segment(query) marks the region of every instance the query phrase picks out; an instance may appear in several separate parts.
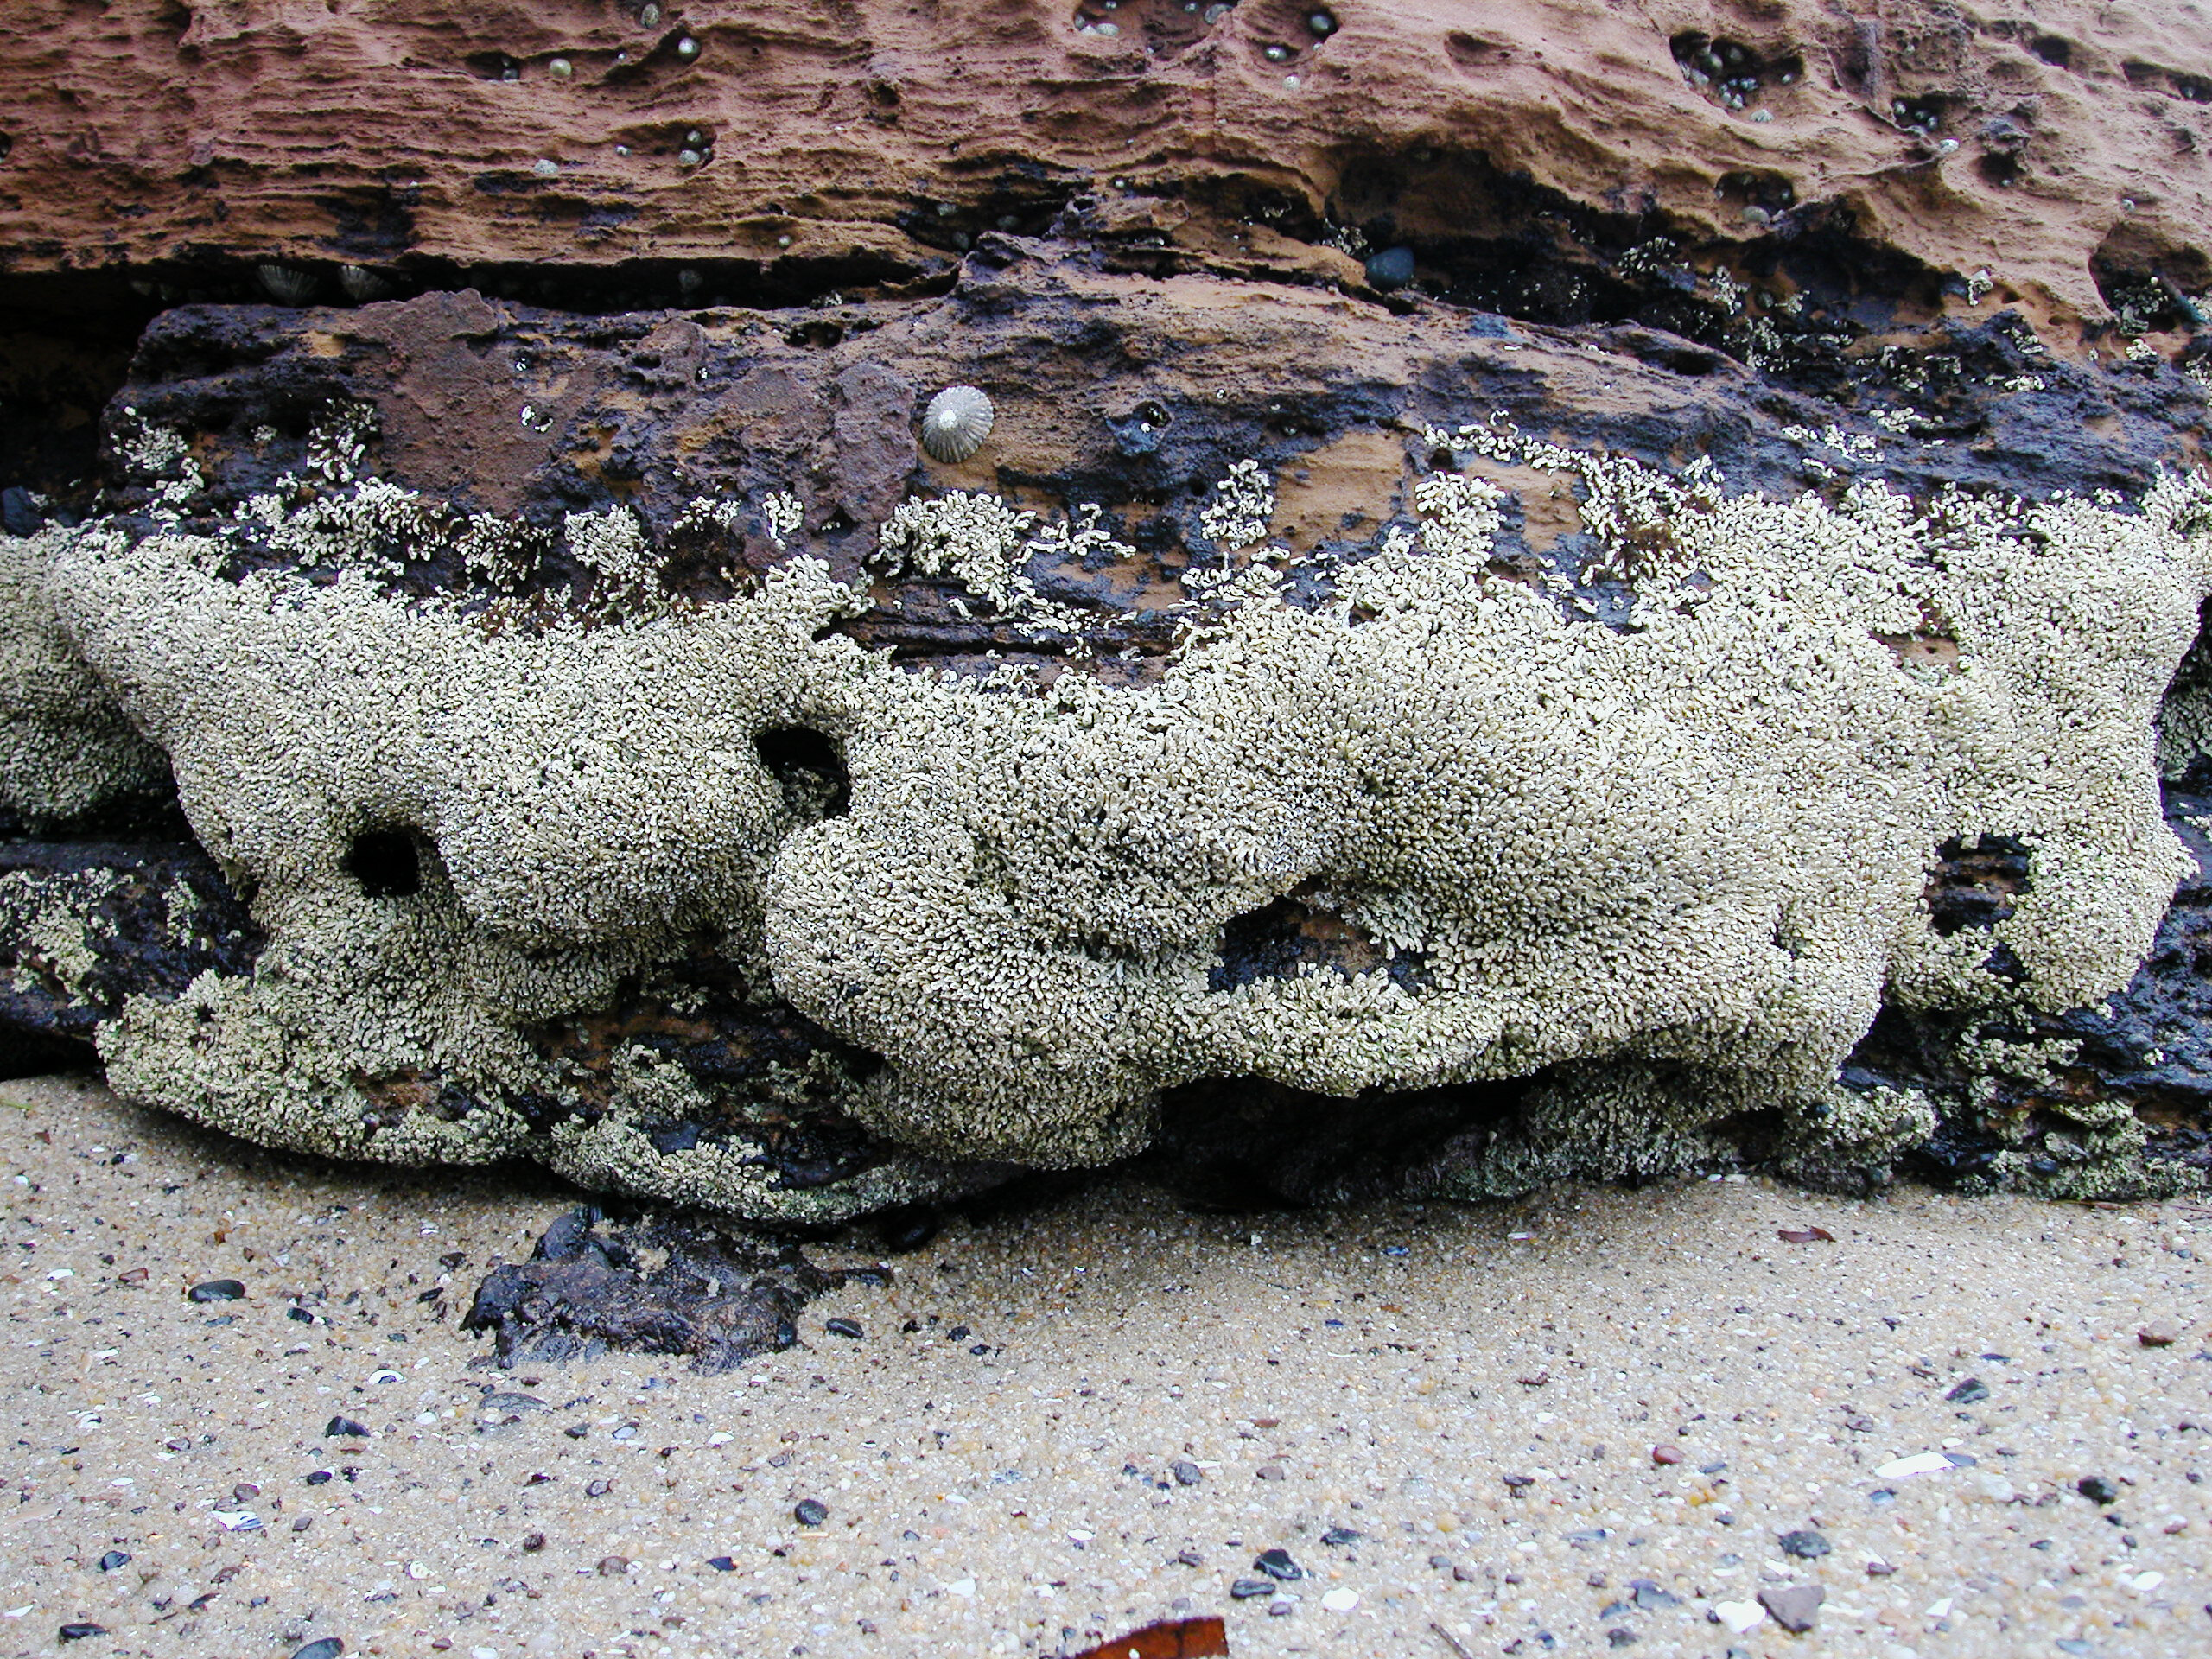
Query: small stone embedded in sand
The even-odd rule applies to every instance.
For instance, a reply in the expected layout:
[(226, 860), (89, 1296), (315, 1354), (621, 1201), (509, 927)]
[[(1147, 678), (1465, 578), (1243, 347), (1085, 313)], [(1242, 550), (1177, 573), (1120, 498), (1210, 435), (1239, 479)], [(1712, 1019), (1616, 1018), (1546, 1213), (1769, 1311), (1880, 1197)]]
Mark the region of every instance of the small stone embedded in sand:
[(1331, 1527), (1322, 1536), (1321, 1542), (1326, 1547), (1341, 1548), (1362, 1541), (1365, 1535), (1361, 1532), (1344, 1527)]
[(1255, 1559), (1254, 1568), (1273, 1579), (1287, 1582), (1302, 1580), (1306, 1574), (1298, 1567), (1286, 1550), (1275, 1547), (1262, 1552)]
[(2138, 1331), (2139, 1344), (2145, 1347), (2163, 1347), (2171, 1345), (2178, 1340), (2179, 1332), (2170, 1321), (2157, 1320), (2150, 1323)]
[(1775, 1621), (1785, 1630), (1802, 1635), (1814, 1628), (1819, 1609), (1825, 1599), (1825, 1591), (1819, 1586), (1800, 1584), (1762, 1588), (1758, 1599)]
[(1652, 1461), (1659, 1465), (1678, 1465), (1684, 1461), (1683, 1452), (1675, 1447), (1664, 1445), (1654, 1446), (1651, 1454)]
[(590, 1481), (585, 1488), (585, 1494), (587, 1497), (595, 1498), (603, 1497), (612, 1491), (613, 1484), (611, 1480), (601, 1478)]
[(2101, 1506), (2108, 1506), (2115, 1503), (2120, 1494), (2118, 1487), (2110, 1478), (2099, 1475), (2090, 1475), (2080, 1478), (2076, 1483), (2076, 1490), (2083, 1496)]
[(292, 1659), (339, 1659), (346, 1649), (342, 1637), (327, 1637), (310, 1642), (298, 1649), (292, 1656)]
[(1188, 1487), (1199, 1485), (1203, 1478), (1203, 1472), (1196, 1464), (1186, 1459), (1177, 1459), (1170, 1465), (1170, 1473), (1179, 1484)]
[(1271, 1595), (1275, 1588), (1274, 1583), (1268, 1579), (1238, 1578), (1232, 1582), (1230, 1593), (1233, 1599), (1241, 1600)]
[(323, 1431), (324, 1437), (368, 1437), (371, 1432), (367, 1427), (356, 1421), (341, 1414), (332, 1416)]
[(1797, 1529), (1783, 1534), (1779, 1540), (1779, 1548), (1783, 1554), (1800, 1559), (1814, 1560), (1830, 1553), (1832, 1547), (1827, 1540), (1820, 1533), (1808, 1529)]
[(208, 1303), (242, 1299), (246, 1294), (244, 1284), (234, 1279), (218, 1279), (195, 1285), (188, 1291), (188, 1300), (195, 1303)]
[(104, 1573), (113, 1571), (130, 1562), (133, 1558), (130, 1554), (119, 1550), (111, 1550), (100, 1557), (97, 1564), (99, 1570)]
[(1286, 1478), (1286, 1472), (1280, 1465), (1269, 1464), (1260, 1466), (1255, 1471), (1255, 1478), (1264, 1481), (1281, 1481)]
[(808, 1498), (800, 1501), (793, 1509), (793, 1517), (799, 1525), (810, 1528), (820, 1527), (825, 1523), (829, 1516), (828, 1507), (818, 1499)]
[(1950, 1402), (1961, 1404), (1972, 1404), (1988, 1399), (1991, 1390), (1979, 1377), (1969, 1377), (1960, 1382), (1947, 1393), (1945, 1398)]
[(863, 1329), (858, 1322), (850, 1319), (839, 1317), (827, 1320), (825, 1329), (828, 1333), (849, 1339), (858, 1340), (863, 1338)]
[(66, 1643), (108, 1635), (106, 1627), (90, 1622), (66, 1624), (60, 1627), (58, 1633), (58, 1640)]

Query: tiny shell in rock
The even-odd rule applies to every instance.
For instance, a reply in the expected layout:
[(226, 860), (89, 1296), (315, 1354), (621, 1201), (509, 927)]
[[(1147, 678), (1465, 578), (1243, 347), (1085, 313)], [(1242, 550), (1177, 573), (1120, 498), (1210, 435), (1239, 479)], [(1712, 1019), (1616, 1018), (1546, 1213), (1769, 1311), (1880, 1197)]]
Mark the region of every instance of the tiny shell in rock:
[(991, 433), (995, 414), (988, 397), (979, 389), (969, 385), (955, 385), (941, 391), (931, 400), (922, 418), (920, 441), (924, 448), (934, 459), (951, 465), (963, 461), (976, 453)]

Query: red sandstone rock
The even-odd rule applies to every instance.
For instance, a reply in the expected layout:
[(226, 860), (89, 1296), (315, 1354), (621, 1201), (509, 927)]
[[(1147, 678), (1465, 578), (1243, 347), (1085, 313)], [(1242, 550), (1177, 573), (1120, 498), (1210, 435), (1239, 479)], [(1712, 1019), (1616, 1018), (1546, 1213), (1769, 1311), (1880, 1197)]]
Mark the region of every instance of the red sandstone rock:
[(419, 4), (135, 0), (95, 11), (60, 0), (18, 0), (0, 15), (0, 270), (25, 274), (149, 264), (182, 273), (214, 257), (306, 263), (332, 293), (336, 265), (606, 268), (654, 261), (742, 261), (781, 286), (927, 280), (986, 229), (1039, 230), (1074, 194), (1143, 197), (1165, 242), (1210, 264), (1354, 280), (1356, 265), (1320, 245), (1331, 226), (1381, 226), (1421, 251), (1512, 231), (1500, 203), (1533, 191), (1700, 240), (1759, 235), (1789, 203), (1847, 211), (1864, 236), (1942, 274), (1987, 270), (2038, 310), (2100, 315), (2093, 265), (2154, 268), (2186, 287), (2205, 280), (2202, 227), (2212, 215), (2212, 14), (2197, 3), (2127, 8), (2050, 0), (2031, 22), (1992, 0), (1604, 5), (1594, 0), (1512, 0), (1474, 9), (1416, 0), (1331, 0), (1317, 39), (1317, 0), (1244, 0), (1211, 22), (1179, 0), (895, 3)]

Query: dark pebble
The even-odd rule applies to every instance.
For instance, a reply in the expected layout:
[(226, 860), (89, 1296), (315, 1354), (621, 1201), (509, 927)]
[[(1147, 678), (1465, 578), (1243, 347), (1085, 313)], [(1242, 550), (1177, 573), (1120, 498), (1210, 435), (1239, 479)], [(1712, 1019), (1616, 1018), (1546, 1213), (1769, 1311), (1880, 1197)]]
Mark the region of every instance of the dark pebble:
[(313, 1516), (305, 1515), (294, 1517), (290, 1529), (295, 1533), (304, 1533), (311, 1529), (313, 1522)]
[(98, 1564), (99, 1570), (104, 1573), (113, 1571), (130, 1562), (134, 1557), (128, 1553), (118, 1550), (111, 1550), (99, 1558)]
[(207, 1281), (192, 1287), (188, 1293), (188, 1300), (194, 1303), (209, 1303), (243, 1299), (246, 1294), (245, 1286), (235, 1279), (220, 1279)]
[(1174, 1563), (1193, 1568), (1201, 1567), (1204, 1563), (1204, 1558), (1198, 1551), (1192, 1548), (1186, 1548), (1173, 1558)]
[(233, 1484), (232, 1495), (234, 1502), (241, 1504), (261, 1495), (261, 1489), (256, 1483), (240, 1482)]
[(1617, 1600), (1608, 1604), (1600, 1610), (1599, 1616), (1601, 1621), (1623, 1618), (1635, 1611), (1633, 1603), (1626, 1600)]
[(1510, 1491), (1517, 1496), (1534, 1484), (1534, 1478), (1527, 1475), (1508, 1474), (1503, 1478)]
[(1479, 1576), (1478, 1573), (1461, 1563), (1453, 1567), (1452, 1570), (1452, 1575), (1454, 1581), (1461, 1583), (1475, 1583)]
[(1975, 1403), (1987, 1399), (1991, 1392), (1986, 1384), (1976, 1377), (1969, 1377), (1954, 1387), (1945, 1396), (1948, 1401), (1962, 1404)]
[(525, 1535), (521, 1543), (521, 1548), (525, 1553), (537, 1553), (544, 1548), (546, 1542), (545, 1535), (541, 1532), (533, 1532)]
[(1254, 1560), (1255, 1569), (1275, 1580), (1287, 1582), (1302, 1580), (1306, 1575), (1285, 1550), (1278, 1548), (1263, 1551)]
[(956, 1325), (949, 1329), (946, 1334), (946, 1340), (956, 1343), (963, 1341), (972, 1334), (969, 1327), (964, 1325)]
[(315, 1318), (313, 1313), (305, 1307), (296, 1306), (287, 1308), (287, 1318), (297, 1322), (313, 1324)]
[(861, 1339), (864, 1333), (861, 1326), (855, 1320), (845, 1318), (834, 1318), (826, 1322), (825, 1329), (830, 1334), (854, 1340)]
[(27, 537), (35, 535), (42, 524), (43, 518), (28, 490), (21, 486), (10, 486), (0, 492), (0, 527), (11, 536)]
[(735, 1570), (735, 1563), (732, 1557), (726, 1555), (707, 1558), (705, 1564), (710, 1568), (720, 1573), (728, 1573)]
[(1376, 253), (1365, 262), (1364, 271), (1368, 283), (1376, 289), (1387, 291), (1402, 287), (1412, 281), (1415, 270), (1414, 256), (1410, 247), (1396, 246)]
[(1778, 1546), (1783, 1554), (1804, 1560), (1815, 1560), (1830, 1553), (1831, 1545), (1820, 1533), (1808, 1529), (1798, 1529), (1781, 1535)]
[(1179, 1459), (1172, 1464), (1170, 1471), (1175, 1481), (1183, 1486), (1195, 1486), (1200, 1484), (1203, 1478), (1203, 1471), (1192, 1462)]
[(1274, 1581), (1267, 1579), (1239, 1578), (1232, 1583), (1230, 1593), (1236, 1599), (1248, 1599), (1273, 1594), (1274, 1588)]
[(1649, 1580), (1638, 1579), (1631, 1581), (1635, 1604), (1637, 1608), (1649, 1611), (1676, 1607), (1682, 1604), (1680, 1598), (1663, 1589)]
[(545, 1402), (535, 1396), (524, 1393), (510, 1391), (496, 1391), (485, 1396), (482, 1402), (483, 1408), (506, 1411), (519, 1411), (545, 1408)]
[(325, 1438), (343, 1436), (367, 1437), (370, 1433), (368, 1428), (355, 1421), (342, 1415), (334, 1415), (327, 1425), (323, 1432)]
[(937, 1236), (941, 1226), (941, 1215), (933, 1206), (914, 1205), (887, 1211), (875, 1221), (879, 1236), (887, 1249), (905, 1254), (922, 1248)]
[(345, 1643), (341, 1637), (329, 1637), (311, 1642), (297, 1649), (291, 1659), (337, 1659), (345, 1652)]
[(59, 1629), (59, 1640), (65, 1643), (108, 1635), (106, 1628), (95, 1623), (84, 1622), (64, 1624)]
[(1363, 1540), (1364, 1535), (1356, 1530), (1340, 1527), (1332, 1527), (1322, 1535), (1321, 1542), (1326, 1547), (1343, 1547)]
[(2082, 1478), (2076, 1484), (2076, 1491), (2099, 1505), (2108, 1505), (2116, 1502), (2120, 1494), (2116, 1484), (2110, 1479), (2101, 1476), (2093, 1475)]
[(332, 1472), (327, 1470), (319, 1470), (308, 1473), (305, 1478), (305, 1484), (311, 1485), (318, 1485), (327, 1483), (334, 1478)]
[(1637, 1639), (1634, 1631), (1625, 1627), (1617, 1627), (1605, 1631), (1609, 1644), (1615, 1649), (1624, 1648), (1634, 1644)]
[(594, 1480), (588, 1483), (585, 1490), (587, 1497), (596, 1498), (607, 1495), (612, 1489), (612, 1481), (601, 1478)]
[(630, 1564), (627, 1559), (614, 1554), (601, 1559), (596, 1565), (597, 1574), (603, 1577), (624, 1576), (627, 1573)]
[(1281, 1618), (1290, 1616), (1294, 1611), (1296, 1603), (1287, 1599), (1272, 1601), (1267, 1610), (1268, 1616)]
[(1826, 1596), (1823, 1589), (1818, 1586), (1800, 1584), (1783, 1586), (1770, 1586), (1761, 1591), (1757, 1599), (1779, 1626), (1794, 1634), (1803, 1634), (1814, 1628), (1818, 1611)]
[(792, 1512), (794, 1518), (799, 1525), (806, 1527), (818, 1527), (825, 1523), (830, 1515), (827, 1506), (817, 1499), (807, 1498), (800, 1501), (795, 1507)]

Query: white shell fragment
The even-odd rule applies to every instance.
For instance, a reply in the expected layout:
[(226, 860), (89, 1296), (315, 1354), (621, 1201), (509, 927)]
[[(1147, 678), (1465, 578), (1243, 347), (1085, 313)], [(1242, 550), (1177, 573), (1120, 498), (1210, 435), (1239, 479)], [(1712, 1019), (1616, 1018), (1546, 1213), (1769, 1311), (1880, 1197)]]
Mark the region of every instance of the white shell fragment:
[(1875, 1472), (1878, 1478), (1898, 1478), (1948, 1470), (1955, 1465), (1941, 1452), (1924, 1452), (1893, 1460), (1879, 1466)]
[(931, 458), (950, 465), (964, 461), (978, 451), (988, 437), (995, 422), (995, 410), (988, 395), (975, 386), (962, 385), (945, 388), (930, 400), (922, 419), (919, 442)]
[(267, 262), (257, 264), (257, 274), (263, 287), (279, 304), (302, 305), (311, 300), (319, 284), (315, 273), (276, 263)]

